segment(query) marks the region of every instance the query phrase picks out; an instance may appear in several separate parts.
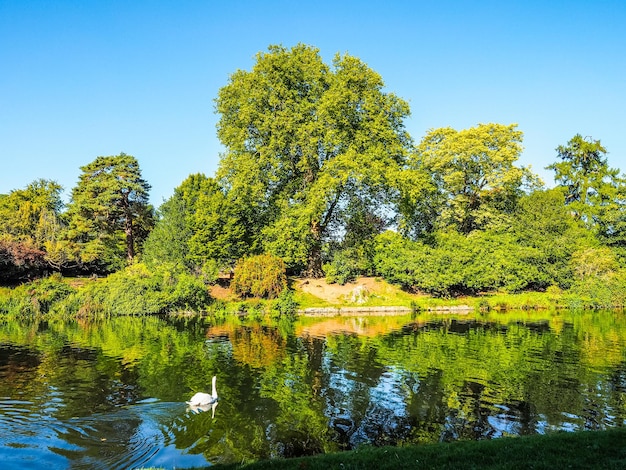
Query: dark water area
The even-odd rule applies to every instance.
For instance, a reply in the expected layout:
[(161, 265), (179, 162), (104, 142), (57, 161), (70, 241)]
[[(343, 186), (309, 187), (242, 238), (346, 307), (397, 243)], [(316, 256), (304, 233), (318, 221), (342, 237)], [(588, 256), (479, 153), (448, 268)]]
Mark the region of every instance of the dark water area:
[[(547, 313), (513, 312), (483, 316), (427, 316), (301, 319), (294, 323), (261, 324), (249, 322), (215, 323), (203, 318), (124, 317), (98, 321), (52, 322), (0, 321), (0, 460), (2, 469), (130, 468), (145, 467), (182, 468), (347, 450), (363, 445), (398, 445), (595, 429), (626, 426), (626, 315), (620, 312)], [(209, 392), (213, 375), (217, 375), (218, 405), (205, 411), (189, 408), (185, 401), (198, 391)]]

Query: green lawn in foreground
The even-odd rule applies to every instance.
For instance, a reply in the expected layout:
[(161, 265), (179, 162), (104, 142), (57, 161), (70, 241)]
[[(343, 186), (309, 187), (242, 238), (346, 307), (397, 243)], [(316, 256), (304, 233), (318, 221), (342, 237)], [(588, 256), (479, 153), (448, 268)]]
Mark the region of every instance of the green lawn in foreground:
[(336, 453), (303, 458), (263, 461), (249, 464), (219, 465), (211, 468), (222, 470), (228, 469), (267, 470), (305, 469), (309, 470), (352, 469), (529, 469), (626, 469), (626, 428), (620, 428), (608, 431), (595, 431), (572, 433), (559, 433), (513, 438), (505, 438), (483, 441), (468, 441), (401, 447), (385, 447), (381, 448), (363, 447), (351, 452)]

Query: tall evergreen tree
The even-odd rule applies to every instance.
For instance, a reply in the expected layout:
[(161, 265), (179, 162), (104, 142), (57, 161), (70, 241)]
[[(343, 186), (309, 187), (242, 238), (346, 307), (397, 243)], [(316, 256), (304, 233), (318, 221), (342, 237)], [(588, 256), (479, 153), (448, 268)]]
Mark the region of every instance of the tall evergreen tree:
[(596, 225), (606, 205), (615, 201), (616, 189), (620, 185), (619, 170), (608, 167), (608, 162), (606, 157), (607, 151), (600, 141), (577, 134), (564, 145), (559, 146), (556, 150), (559, 160), (546, 168), (555, 170), (555, 182), (566, 189), (565, 201), (577, 219), (581, 220), (589, 227)]
[(142, 177), (138, 161), (132, 156), (122, 153), (116, 156), (100, 156), (88, 165), (81, 167), (82, 172), (77, 185), (73, 190), (67, 213), (69, 224), (68, 239), (77, 246), (80, 261), (107, 270), (116, 269), (133, 260), (139, 247), (148, 234), (153, 222), (153, 210), (148, 201), (148, 197), (150, 186)]

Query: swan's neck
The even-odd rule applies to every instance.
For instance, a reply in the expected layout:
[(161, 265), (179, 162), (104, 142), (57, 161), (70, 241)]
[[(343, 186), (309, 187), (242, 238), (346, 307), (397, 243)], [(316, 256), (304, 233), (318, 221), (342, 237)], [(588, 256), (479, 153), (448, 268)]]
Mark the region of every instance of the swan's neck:
[(216, 384), (216, 377), (213, 377), (212, 384), (212, 395), (215, 399), (217, 397)]

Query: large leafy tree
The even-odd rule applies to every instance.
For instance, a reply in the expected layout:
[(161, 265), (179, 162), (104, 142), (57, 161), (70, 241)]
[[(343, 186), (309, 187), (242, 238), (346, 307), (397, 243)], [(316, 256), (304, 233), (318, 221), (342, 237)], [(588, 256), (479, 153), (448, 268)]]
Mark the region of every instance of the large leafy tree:
[(122, 153), (116, 156), (100, 156), (86, 166), (81, 167), (82, 172), (77, 185), (73, 190), (67, 213), (69, 224), (68, 238), (76, 247), (81, 262), (109, 270), (121, 267), (124, 263), (134, 259), (138, 249), (148, 234), (153, 224), (153, 210), (148, 201), (148, 197), (150, 186), (142, 177), (138, 161), (133, 156)]
[[(514, 125), (490, 124), (481, 124), (469, 129), (458, 131), (448, 127), (432, 130), (424, 137), (412, 159), (409, 169), (432, 175), (431, 194), (419, 213), (413, 215), (412, 224), (428, 229), (452, 226), (464, 234), (499, 223), (504, 215), (511, 213), (519, 197), (524, 193), (524, 189), (537, 186), (539, 182), (528, 167), (515, 166), (522, 150), (522, 132)], [(425, 217), (431, 220), (421, 220)]]
[(597, 230), (596, 231), (601, 241), (607, 245), (618, 249), (622, 259), (626, 260), (626, 179), (623, 175), (619, 180), (616, 180), (614, 185), (610, 185), (605, 188), (605, 202), (601, 207), (599, 213)]
[(173, 195), (159, 207), (156, 225), (146, 241), (144, 248), (144, 259), (150, 265), (166, 264), (185, 268), (189, 270), (193, 267), (189, 255), (189, 243), (193, 233), (195, 213), (198, 207), (198, 200), (208, 178), (203, 174), (192, 174), (185, 179), (174, 191)]
[(404, 162), (409, 140), (402, 121), (410, 113), (407, 103), (392, 94), (383, 91), (384, 84), (380, 76), (356, 57), (337, 55), (331, 68), (323, 62), (316, 48), (300, 44), (290, 49), (271, 45), (267, 53), (259, 53), (251, 71), (238, 70), (230, 78), (229, 83), (220, 90), (215, 106), (219, 115), (218, 136), (227, 149), (221, 160), (218, 175), (236, 205), (247, 209), (246, 224), (255, 228), (257, 249), (270, 251), (283, 257), (291, 267), (302, 265), (313, 276), (321, 276), (322, 249), (325, 242), (342, 231), (345, 226), (341, 219), (342, 208), (347, 207), (352, 199), (374, 194), (391, 197), (390, 180)]

